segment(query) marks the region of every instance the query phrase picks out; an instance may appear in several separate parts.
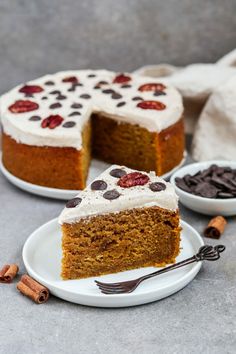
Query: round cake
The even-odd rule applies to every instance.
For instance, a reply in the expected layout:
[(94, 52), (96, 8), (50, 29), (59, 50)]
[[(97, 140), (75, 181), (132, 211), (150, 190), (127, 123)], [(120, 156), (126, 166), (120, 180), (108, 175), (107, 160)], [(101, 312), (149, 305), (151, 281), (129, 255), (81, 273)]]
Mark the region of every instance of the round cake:
[(18, 86), (1, 97), (0, 108), (3, 135), (2, 144), (2, 157), (4, 166), (10, 173), (23, 180), (39, 185), (50, 187), (66, 189), (84, 189), (90, 162), (92, 156), (107, 162), (126, 166), (139, 170), (154, 171), (159, 175), (166, 173), (179, 164), (183, 157), (184, 145), (183, 110), (182, 98), (176, 89), (154, 78), (147, 78), (125, 73), (119, 74), (104, 70), (79, 70), (60, 72), (52, 75), (48, 75)]

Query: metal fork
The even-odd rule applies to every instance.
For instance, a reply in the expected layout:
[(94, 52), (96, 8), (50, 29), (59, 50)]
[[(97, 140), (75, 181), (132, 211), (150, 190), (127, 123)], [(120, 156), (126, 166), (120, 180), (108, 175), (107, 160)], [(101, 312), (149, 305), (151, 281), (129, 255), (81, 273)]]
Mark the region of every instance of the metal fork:
[(208, 245), (204, 245), (199, 249), (198, 253), (187, 259), (154, 272), (143, 276), (133, 280), (121, 282), (111, 283), (105, 283), (95, 280), (96, 285), (98, 286), (102, 293), (111, 295), (114, 294), (130, 293), (134, 291), (138, 286), (142, 282), (147, 279), (149, 279), (157, 275), (165, 273), (169, 271), (174, 270), (192, 263), (201, 261), (205, 260), (212, 261), (218, 260), (220, 257), (220, 253), (225, 250), (225, 246), (223, 245), (212, 246)]

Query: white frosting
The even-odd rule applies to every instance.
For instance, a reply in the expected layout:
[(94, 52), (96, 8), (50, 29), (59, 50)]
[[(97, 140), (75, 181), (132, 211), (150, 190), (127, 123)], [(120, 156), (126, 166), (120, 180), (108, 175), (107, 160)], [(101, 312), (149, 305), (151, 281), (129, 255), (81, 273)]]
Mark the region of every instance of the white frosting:
[[(159, 132), (177, 122), (183, 114), (183, 108), (181, 96), (174, 88), (168, 86), (165, 90), (166, 95), (160, 96), (154, 96), (152, 91), (144, 92), (138, 91), (138, 87), (142, 84), (147, 83), (164, 82), (158, 79), (141, 77), (128, 74), (132, 79), (128, 84), (132, 87), (123, 89), (121, 84), (111, 84), (116, 74), (112, 72), (104, 70), (82, 70), (78, 71), (66, 71), (57, 73), (53, 75), (47, 75), (38, 79), (28, 82), (29, 85), (39, 85), (45, 90), (32, 96), (34, 97), (25, 97), (25, 93), (20, 93), (19, 90), (23, 85), (18, 86), (1, 97), (0, 106), (0, 112), (4, 132), (9, 135), (18, 142), (30, 145), (45, 146), (73, 147), (80, 150), (82, 145), (81, 133), (84, 125), (89, 119), (92, 112), (102, 112), (121, 122), (127, 122), (131, 124), (136, 124), (152, 132)], [(39, 104), (39, 108), (33, 111), (24, 113), (12, 113), (8, 108), (18, 100), (30, 100)], [(62, 124), (54, 129), (45, 128), (41, 128), (41, 121), (30, 121), (29, 118), (35, 115), (39, 116), (43, 119), (49, 116), (59, 114), (64, 120)], [(142, 109), (136, 106), (141, 101), (133, 101), (132, 98), (138, 96), (146, 100), (160, 101), (166, 105), (166, 109), (160, 111), (148, 109)], [(77, 76), (82, 86), (77, 86), (74, 92), (67, 91), (71, 87), (71, 83), (62, 82), (64, 77)], [(119, 99), (112, 99), (111, 95), (101, 92), (105, 89), (112, 89), (123, 96)], [(49, 93), (54, 90), (58, 90), (68, 98), (62, 100), (56, 100), (57, 95)], [(99, 81), (105, 81), (109, 83), (101, 89), (93, 89)], [(67, 121), (72, 121), (77, 124), (71, 128), (64, 128), (63, 125)], [(48, 108), (50, 105), (58, 102), (63, 106), (55, 109)], [(79, 103), (84, 106), (79, 109), (70, 108), (73, 103)], [(81, 115), (69, 117), (69, 114), (75, 111), (79, 111)], [(92, 97), (89, 99), (79, 98), (83, 94), (88, 94)], [(48, 81), (53, 81), (56, 85), (44, 85)], [(126, 104), (121, 107), (117, 107), (118, 102), (125, 102)], [(96, 77), (87, 77), (92, 74)], [(42, 100), (45, 95), (48, 99)]]
[[(104, 214), (118, 212), (135, 208), (150, 207), (155, 206), (174, 211), (178, 209), (178, 198), (172, 185), (161, 178), (156, 176), (154, 172), (146, 173), (150, 179), (148, 183), (142, 186), (138, 186), (127, 188), (121, 188), (117, 183), (119, 179), (111, 176), (109, 172), (117, 167), (123, 169), (128, 173), (135, 171), (123, 166), (113, 165), (100, 175), (96, 180), (102, 180), (106, 182), (107, 186), (106, 190), (98, 191), (91, 190), (91, 184), (76, 196), (82, 199), (80, 204), (73, 208), (65, 208), (62, 212), (59, 218), (59, 224), (68, 223), (73, 223), (81, 219)], [(160, 182), (165, 184), (166, 188), (164, 191), (154, 192), (149, 188), (150, 183), (154, 182)], [(106, 191), (114, 189), (119, 192), (120, 196), (116, 199), (110, 200), (105, 199), (103, 195)]]

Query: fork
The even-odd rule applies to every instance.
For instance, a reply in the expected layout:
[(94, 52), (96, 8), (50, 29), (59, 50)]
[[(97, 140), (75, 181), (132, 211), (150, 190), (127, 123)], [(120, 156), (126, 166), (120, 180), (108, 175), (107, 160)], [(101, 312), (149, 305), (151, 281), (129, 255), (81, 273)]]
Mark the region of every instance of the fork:
[(218, 260), (220, 257), (220, 253), (225, 250), (225, 245), (210, 246), (212, 245), (205, 245), (200, 247), (198, 252), (191, 257), (179, 262), (156, 271), (133, 280), (113, 283), (105, 283), (95, 280), (96, 285), (97, 285), (103, 294), (111, 294), (109, 295), (117, 294), (130, 293), (134, 291), (138, 286), (142, 282), (153, 277), (179, 268), (188, 265), (192, 263), (201, 261), (205, 260), (212, 261)]

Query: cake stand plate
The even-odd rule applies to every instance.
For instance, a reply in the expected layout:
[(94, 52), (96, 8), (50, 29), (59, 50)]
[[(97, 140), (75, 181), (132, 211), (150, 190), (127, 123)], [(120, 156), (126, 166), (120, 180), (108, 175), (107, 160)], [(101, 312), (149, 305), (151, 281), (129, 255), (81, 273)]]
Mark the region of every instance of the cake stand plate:
[[(201, 267), (201, 262), (191, 264), (182, 268), (171, 271), (150, 279), (142, 283), (133, 293), (127, 294), (108, 295), (102, 294), (93, 280), (98, 279), (105, 282), (114, 282), (130, 280), (153, 271), (157, 269), (152, 267), (132, 270), (103, 276), (77, 280), (69, 280), (63, 281), (60, 277), (61, 259), (62, 255), (61, 248), (61, 232), (57, 219), (53, 219), (33, 232), (27, 240), (23, 249), (23, 260), (29, 275), (47, 287), (53, 295), (70, 302), (85, 305), (99, 307), (123, 307), (139, 305), (159, 300), (173, 294), (186, 286), (197, 274)], [(199, 248), (204, 244), (202, 239), (195, 229), (185, 222), (181, 221), (182, 230), (181, 237), (181, 251), (177, 261), (190, 257), (197, 252)]]
[[(13, 184), (19, 188), (25, 191), (38, 195), (50, 198), (65, 200), (71, 199), (78, 194), (79, 190), (69, 190), (53, 188), (45, 187), (33, 184), (25, 181), (11, 174), (4, 166), (1, 159), (0, 161), (0, 169), (4, 176)], [(110, 166), (110, 164), (94, 159), (92, 159), (88, 177), (87, 184), (91, 183), (94, 179), (106, 169)], [(184, 157), (180, 164), (170, 171), (162, 176), (162, 178), (169, 179), (172, 174), (179, 168), (183, 165), (186, 159), (187, 154), (185, 151)]]

